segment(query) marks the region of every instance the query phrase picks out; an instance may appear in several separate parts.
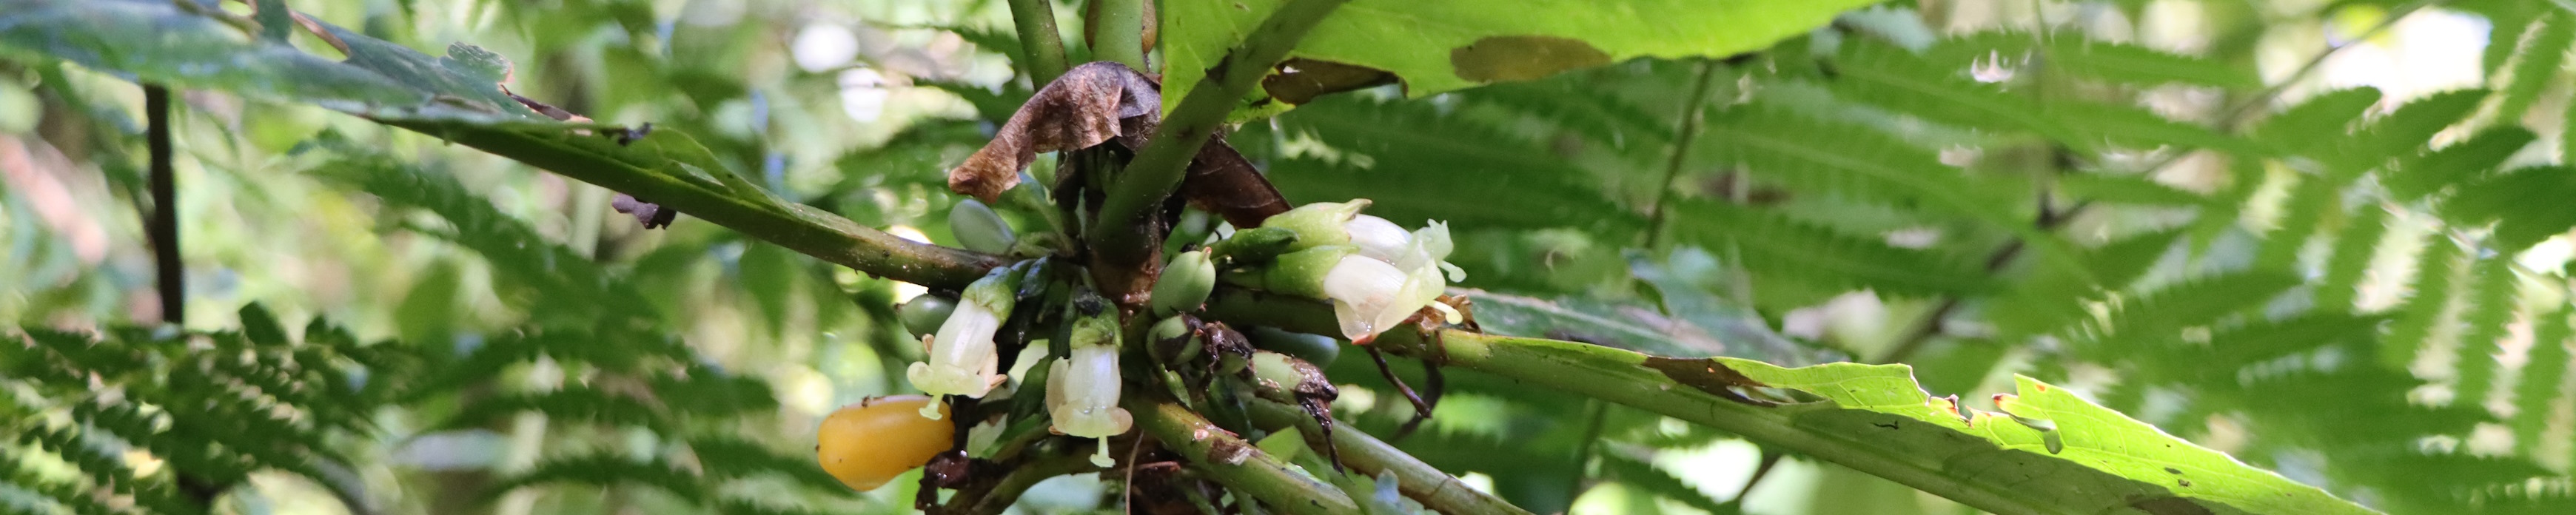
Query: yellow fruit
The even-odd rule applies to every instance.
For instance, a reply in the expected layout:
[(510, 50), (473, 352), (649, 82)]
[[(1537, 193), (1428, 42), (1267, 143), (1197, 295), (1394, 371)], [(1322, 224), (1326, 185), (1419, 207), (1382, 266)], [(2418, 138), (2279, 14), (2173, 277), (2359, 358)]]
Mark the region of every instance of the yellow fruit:
[[(868, 491), (879, 487), (906, 471), (923, 466), (936, 455), (953, 446), (953, 428), (947, 420), (930, 420), (922, 416), (921, 409), (933, 399), (920, 395), (898, 395), (874, 398), (840, 408), (825, 419), (818, 430), (817, 460), (824, 469), (845, 484), (859, 491)], [(948, 408), (943, 404), (938, 409), (944, 416)]]

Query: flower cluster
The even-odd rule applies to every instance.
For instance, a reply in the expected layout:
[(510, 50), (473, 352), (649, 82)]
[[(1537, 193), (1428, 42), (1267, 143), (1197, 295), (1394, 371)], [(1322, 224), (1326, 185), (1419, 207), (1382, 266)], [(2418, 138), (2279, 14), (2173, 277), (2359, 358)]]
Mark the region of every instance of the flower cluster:
[(1450, 281), (1464, 280), (1464, 271), (1445, 261), (1453, 246), (1446, 225), (1435, 220), (1420, 230), (1409, 232), (1383, 218), (1358, 213), (1370, 203), (1366, 198), (1344, 203), (1311, 203), (1270, 218), (1262, 227), (1283, 228), (1298, 235), (1263, 282), (1274, 291), (1327, 299), (1333, 304), (1343, 337), (1363, 343), (1427, 307), (1441, 311), (1449, 322), (1456, 323), (1460, 315), (1446, 305), (1435, 302)]

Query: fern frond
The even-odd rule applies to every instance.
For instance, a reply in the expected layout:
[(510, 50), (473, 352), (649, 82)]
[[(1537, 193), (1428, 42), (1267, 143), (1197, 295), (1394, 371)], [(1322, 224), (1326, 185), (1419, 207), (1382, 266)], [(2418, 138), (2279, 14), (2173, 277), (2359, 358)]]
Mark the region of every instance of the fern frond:
[(2322, 277), (2313, 289), (2317, 309), (2342, 311), (2354, 309), (2359, 286), (2385, 236), (2390, 222), (2388, 211), (2374, 204), (2363, 204), (2354, 208), (2357, 212), (2333, 238), (2330, 254), (2326, 259)]
[(2460, 272), (2470, 267), (2470, 259), (2465, 250), (2441, 238), (2434, 238), (2418, 257), (2415, 278), (2411, 283), (2412, 294), (2383, 338), (2377, 357), (2381, 365), (2393, 369), (2405, 369), (2429, 343), (2430, 338), (2436, 336), (2437, 328), (2450, 324), (2457, 315), (2449, 309), (2461, 293), (2454, 285)]
[(1858, 288), (1874, 288), (1885, 293), (1929, 295), (1978, 293), (1992, 287), (1986, 271), (1965, 259), (1928, 251), (1891, 247), (1883, 241), (1859, 237), (1769, 214), (1730, 205), (1696, 201), (1677, 203), (1672, 207), (1677, 237), (1716, 251), (1724, 249), (1735, 251), (1745, 266), (1761, 275), (1791, 277), (1811, 283)]
[(2475, 226), (2496, 222), (2490, 245), (2503, 252), (2516, 252), (2576, 226), (2576, 210), (2561, 209), (2563, 199), (2576, 198), (2576, 169), (2560, 165), (2522, 168), (2489, 176), (2459, 186), (2456, 194), (2437, 209), (2446, 221), (2465, 226)]
[(2526, 456), (2539, 456), (2551, 418), (2564, 399), (2563, 385), (2572, 358), (2569, 346), (2572, 336), (2576, 336), (2576, 328), (2571, 328), (2569, 310), (2561, 309), (2536, 317), (2533, 322), (2534, 343), (2520, 372), (2513, 396), (2514, 411), (2512, 418), (2516, 440)]
[(2301, 283), (2297, 277), (2286, 273), (2266, 271), (2243, 271), (2185, 279), (2115, 304), (2111, 313), (2080, 329), (2093, 343), (2088, 349), (2098, 351), (2126, 346), (2171, 341), (2185, 328), (2206, 326), (2220, 322), (2227, 316), (2260, 306)]
[(484, 257), (502, 277), (500, 283), (515, 286), (513, 298), (525, 304), (537, 297), (584, 299), (579, 302), (559, 302), (531, 312), (557, 322), (596, 322), (613, 317), (623, 320), (649, 319), (653, 312), (641, 293), (606, 271), (590, 258), (544, 237), (523, 221), (499, 210), (482, 197), (468, 191), (455, 178), (445, 172), (410, 166), (383, 156), (365, 155), (342, 159), (320, 167), (319, 176), (359, 189), (390, 204), (427, 210), (448, 222), (450, 230), (416, 227), (415, 231), (454, 242)]
[(2053, 118), (2043, 115), (2040, 107), (2026, 97), (2007, 93), (1991, 85), (1974, 82), (1964, 76), (1967, 67), (1945, 68), (1897, 47), (1864, 38), (1845, 40), (1843, 52), (1834, 60), (1831, 87), (1838, 97), (1867, 103), (1927, 120), (1952, 126), (2035, 133), (2072, 145), (2081, 142)]
[(2454, 185), (2467, 183), (2481, 176), (2493, 173), (2511, 156), (2537, 139), (2537, 135), (2522, 127), (2506, 126), (2482, 131), (2461, 142), (2420, 155), (2401, 158), (2395, 169), (2381, 175), (2381, 184), (2386, 187), (2394, 200), (2409, 202), (2435, 195)]
[(1742, 512), (1730, 505), (1719, 502), (1676, 476), (1649, 463), (1612, 453), (1598, 454), (1601, 471), (1607, 478), (1655, 496), (1675, 501), (1687, 506), (1716, 515), (1732, 514)]
[(1808, 118), (1774, 107), (1759, 104), (1739, 107), (1722, 116), (1713, 117), (1704, 125), (1700, 146), (1712, 159), (1739, 164), (1756, 180), (1789, 186), (1794, 191), (1830, 192), (1905, 205), (1919, 205), (1998, 224), (2019, 225), (2028, 223), (2015, 213), (2028, 187), (1967, 175), (1961, 170), (1941, 163), (1934, 153), (1909, 145), (1872, 128)]
[(660, 458), (647, 460), (612, 454), (577, 454), (545, 458), (529, 470), (499, 479), (486, 490), (485, 499), (494, 499), (512, 490), (539, 485), (570, 484), (613, 486), (632, 483), (659, 489), (681, 499), (697, 504), (705, 504), (710, 498), (709, 491), (701, 484), (702, 478)]
[[(2527, 24), (2514, 42), (2510, 64), (2503, 66), (2504, 76), (2493, 82), (2504, 84), (2494, 110), (2499, 122), (2510, 124), (2517, 122), (2532, 103), (2557, 76), (2569, 48), (2576, 47), (2576, 18), (2565, 12), (2549, 10)], [(2488, 44), (2496, 45), (2503, 39), (2494, 39)]]
[(2057, 187), (2070, 198), (2117, 204), (2169, 207), (2191, 207), (2205, 205), (2209, 200), (2206, 196), (2177, 188), (2134, 174), (2081, 173), (2067, 175), (2058, 179)]
[(2077, 148), (2097, 149), (2107, 146), (2146, 149), (2168, 146), (2186, 149), (2208, 149), (2243, 155), (2259, 154), (2261, 147), (2252, 140), (2224, 134), (2203, 126), (2172, 120), (2138, 107), (2070, 99), (2052, 98), (2041, 106), (2050, 117), (2068, 129), (2068, 144)]
[(2077, 36), (2050, 34), (2038, 35), (2020, 31), (1990, 31), (1947, 39), (1926, 52), (1927, 59), (1942, 63), (1963, 63), (1981, 59), (2029, 60), (2034, 66), (2115, 83), (2146, 87), (2174, 84), (2185, 84), (2248, 89), (2261, 86), (2261, 81), (2251, 71), (2199, 57), (2170, 53), (2133, 44), (2096, 40)]
[(2255, 268), (2278, 270), (2298, 270), (2300, 256), (2317, 233), (2324, 217), (2331, 212), (2340, 212), (2342, 199), (2339, 185), (2325, 177), (2301, 176), (2297, 185), (2292, 187), (2290, 197), (2284, 201), (2274, 228), (2264, 235), (2257, 252), (2254, 263)]
[(568, 386), (547, 392), (511, 394), (478, 399), (432, 427), (443, 430), (490, 426), (520, 412), (541, 412), (554, 419), (573, 420), (615, 426), (633, 426), (651, 429), (660, 434), (672, 434), (678, 431), (653, 404), (630, 396), (588, 386)]
[(2472, 406), (2482, 406), (2494, 382), (2499, 365), (2497, 355), (2518, 310), (2521, 284), (2510, 259), (2502, 258), (2480, 259), (2474, 266), (2470, 295), (2460, 307), (2463, 332), (2457, 343), (2455, 366), (2454, 402)]
[(2353, 123), (2368, 109), (2380, 100), (2381, 94), (2377, 89), (2364, 87), (2319, 94), (2266, 118), (2250, 132), (2251, 137), (2282, 154), (2307, 154), (2330, 149), (2346, 138)]
[(688, 438), (687, 443), (707, 477), (730, 479), (756, 476), (771, 473), (782, 474), (807, 487), (826, 492), (850, 493), (848, 488), (817, 466), (812, 456), (797, 456), (785, 455), (761, 443), (735, 437), (706, 435)]

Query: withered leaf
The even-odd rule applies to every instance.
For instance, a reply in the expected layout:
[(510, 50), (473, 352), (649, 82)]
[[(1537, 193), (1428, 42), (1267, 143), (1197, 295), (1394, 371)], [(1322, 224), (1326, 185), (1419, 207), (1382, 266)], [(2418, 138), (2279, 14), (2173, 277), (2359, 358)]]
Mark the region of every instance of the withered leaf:
[(1248, 160), (1219, 136), (1210, 140), (1196, 155), (1180, 188), (1180, 194), (1201, 209), (1218, 215), (1237, 228), (1257, 227), (1269, 217), (1287, 211), (1290, 207), (1286, 200)]
[(1780, 403), (1750, 397), (1733, 389), (1738, 387), (1749, 388), (1760, 388), (1766, 385), (1711, 359), (1685, 359), (1649, 356), (1642, 366), (1656, 370), (1679, 383), (1739, 403), (1757, 406), (1776, 406)]
[(998, 195), (1017, 184), (1020, 171), (1040, 153), (1090, 147), (1117, 138), (1129, 148), (1137, 148), (1159, 122), (1161, 100), (1157, 85), (1144, 75), (1119, 63), (1102, 61), (1076, 66), (1037, 92), (997, 130), (996, 137), (948, 174), (950, 190), (989, 202), (998, 202)]

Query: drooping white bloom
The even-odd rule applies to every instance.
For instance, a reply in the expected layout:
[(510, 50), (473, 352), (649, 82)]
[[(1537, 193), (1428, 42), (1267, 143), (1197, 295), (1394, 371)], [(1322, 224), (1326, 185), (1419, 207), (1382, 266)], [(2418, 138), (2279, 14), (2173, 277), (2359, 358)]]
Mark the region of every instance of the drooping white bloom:
[(1349, 202), (1308, 204), (1272, 218), (1264, 227), (1285, 227), (1298, 232), (1295, 257), (1281, 256), (1282, 267), (1292, 274), (1321, 270), (1320, 287), (1310, 290), (1295, 284), (1300, 278), (1272, 278), (1273, 288), (1290, 293), (1303, 291), (1332, 301), (1345, 338), (1364, 343), (1428, 306), (1442, 312), (1449, 322), (1458, 322), (1459, 314), (1435, 300), (1445, 291), (1448, 281), (1463, 280), (1464, 272), (1445, 260), (1454, 247), (1445, 224), (1436, 221), (1411, 234), (1386, 219), (1356, 213), (1370, 203), (1365, 198)]
[(1013, 306), (1017, 280), (1013, 272), (1003, 269), (976, 281), (964, 293), (954, 311), (934, 335), (926, 340), (927, 362), (913, 363), (907, 370), (907, 378), (918, 388), (934, 397), (934, 402), (927, 404), (922, 413), (928, 419), (941, 419), (936, 409), (940, 396), (953, 395), (980, 398), (1007, 378), (999, 373), (998, 354), (993, 338)]
[(1117, 406), (1121, 393), (1115, 322), (1098, 324), (1077, 323), (1069, 355), (1051, 364), (1046, 401), (1054, 430), (1062, 434), (1099, 439), (1098, 450), (1090, 461), (1106, 468), (1114, 463), (1108, 454), (1106, 438), (1127, 432), (1133, 423), (1130, 413)]

